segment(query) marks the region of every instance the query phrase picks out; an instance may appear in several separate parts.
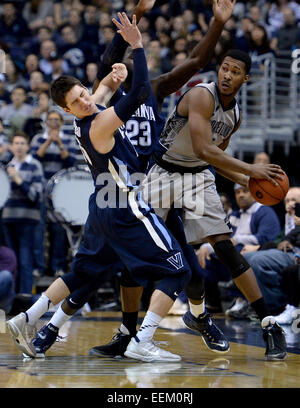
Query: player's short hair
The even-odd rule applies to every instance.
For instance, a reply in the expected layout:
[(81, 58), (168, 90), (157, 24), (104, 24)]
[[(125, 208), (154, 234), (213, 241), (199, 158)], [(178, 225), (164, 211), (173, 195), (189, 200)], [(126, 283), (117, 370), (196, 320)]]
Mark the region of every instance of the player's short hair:
[(251, 69), (252, 62), (250, 57), (247, 53), (237, 49), (231, 49), (233, 50), (229, 50), (223, 57), (221, 63), (221, 65), (226, 57), (230, 57), (237, 60), (242, 61), (245, 65), (245, 71), (248, 75)]
[(65, 100), (66, 95), (73, 87), (77, 85), (83, 88), (85, 88), (83, 84), (76, 78), (71, 76), (63, 75), (58, 78), (51, 83), (50, 92), (52, 100), (59, 106), (63, 108), (67, 107)]

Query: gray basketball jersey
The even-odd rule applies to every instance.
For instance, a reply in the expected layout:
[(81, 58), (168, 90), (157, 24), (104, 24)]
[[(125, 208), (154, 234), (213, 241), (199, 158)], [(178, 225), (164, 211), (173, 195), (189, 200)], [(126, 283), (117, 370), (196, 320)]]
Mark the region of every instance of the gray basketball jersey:
[[(188, 118), (180, 116), (177, 111), (177, 105), (168, 118), (160, 138), (160, 146), (158, 150), (163, 160), (181, 166), (188, 167), (205, 166), (209, 164), (196, 156), (193, 150), (191, 137), (189, 131)], [(238, 104), (234, 99), (232, 107), (224, 110), (218, 97), (217, 84), (213, 82), (206, 84), (200, 84), (195, 86), (205, 88), (213, 95), (215, 105), (213, 114), (211, 118), (212, 138), (212, 142), (218, 146), (229, 138), (239, 121), (240, 117), (240, 112)]]

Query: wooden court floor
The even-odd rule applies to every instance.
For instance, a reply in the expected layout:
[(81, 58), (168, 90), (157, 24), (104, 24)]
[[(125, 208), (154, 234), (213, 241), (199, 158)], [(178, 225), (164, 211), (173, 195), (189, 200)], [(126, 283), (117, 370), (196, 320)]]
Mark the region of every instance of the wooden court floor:
[(48, 352), (45, 359), (25, 359), (16, 349), (8, 333), (0, 333), (0, 388), (7, 388), (165, 388), (300, 388), (300, 333), (294, 333), (290, 326), (285, 326), (289, 351), (287, 359), (282, 362), (264, 362), (264, 345), (259, 324), (245, 321), (226, 320), (221, 316), (216, 318), (217, 322), (231, 342), (230, 352), (223, 354), (213, 353), (206, 348), (200, 336), (186, 329), (179, 317), (166, 317), (155, 335), (155, 340), (167, 343), (160, 345), (182, 356), (182, 361), (177, 363), (144, 363), (125, 358), (121, 359), (89, 357), (88, 352), (89, 348), (109, 341), (120, 323), (120, 312), (91, 312), (82, 317), (75, 317), (61, 329), (62, 341), (56, 342)]

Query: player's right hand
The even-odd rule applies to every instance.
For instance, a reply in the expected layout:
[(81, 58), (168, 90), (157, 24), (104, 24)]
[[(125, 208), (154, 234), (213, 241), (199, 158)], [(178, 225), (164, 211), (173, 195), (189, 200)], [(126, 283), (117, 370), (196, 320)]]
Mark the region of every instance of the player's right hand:
[(130, 44), (133, 49), (138, 48), (143, 48), (142, 41), (142, 37), (140, 32), (136, 24), (136, 17), (134, 14), (132, 18), (132, 24), (125, 13), (120, 13), (119, 11), (118, 15), (120, 22), (118, 21), (114, 18), (112, 19), (113, 23), (117, 26), (119, 30), (117, 32), (122, 36), (124, 40)]
[(118, 63), (114, 63), (116, 64), (112, 65), (112, 78), (115, 83), (120, 83), (125, 81), (127, 77), (128, 73), (127, 69), (125, 65), (126, 64)]
[(213, 0), (213, 11), (216, 22), (217, 21), (223, 24), (224, 24), (228, 21), (232, 14), (234, 10), (234, 7), (236, 3), (236, 0)]
[(250, 177), (261, 179), (266, 179), (275, 185), (279, 185), (278, 184), (275, 179), (276, 178), (283, 180), (283, 176), (284, 172), (279, 165), (273, 164), (252, 164), (249, 173)]

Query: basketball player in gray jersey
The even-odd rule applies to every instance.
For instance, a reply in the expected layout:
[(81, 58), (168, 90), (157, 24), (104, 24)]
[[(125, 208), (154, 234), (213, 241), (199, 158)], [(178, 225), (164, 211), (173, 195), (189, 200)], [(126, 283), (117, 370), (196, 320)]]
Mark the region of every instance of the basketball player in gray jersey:
[[(159, 215), (165, 219), (172, 205), (182, 208), (184, 227), (188, 243), (195, 244), (207, 241), (212, 245), (217, 256), (229, 270), (235, 283), (251, 304), (261, 321), (266, 348), (265, 360), (283, 360), (286, 356), (286, 345), (284, 332), (269, 314), (252, 269), (245, 259), (235, 248), (230, 238), (231, 231), (225, 221), (225, 214), (219, 197), (216, 190), (214, 170), (233, 181), (244, 186), (248, 185), (249, 176), (266, 179), (276, 185), (276, 177), (281, 178), (283, 173), (280, 166), (272, 164), (249, 164), (234, 158), (224, 152), (228, 145), (232, 134), (237, 130), (241, 122), (240, 112), (235, 96), (243, 84), (248, 81), (251, 64), (251, 59), (246, 53), (234, 49), (225, 55), (218, 72), (218, 83), (202, 84), (194, 87), (183, 95), (167, 120), (154, 155), (156, 163), (149, 171), (145, 184), (144, 196)], [(193, 315), (189, 310), (183, 317), (184, 322), (190, 329), (197, 330), (200, 323), (203, 306), (199, 304), (199, 317), (195, 318), (195, 305), (193, 305)], [(197, 285), (194, 285), (196, 298)]]

